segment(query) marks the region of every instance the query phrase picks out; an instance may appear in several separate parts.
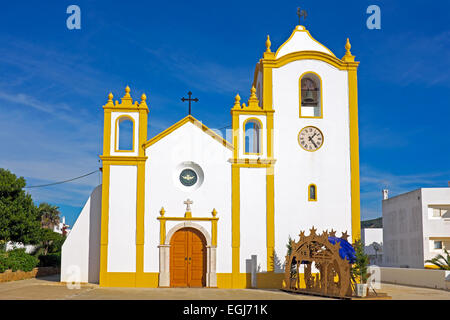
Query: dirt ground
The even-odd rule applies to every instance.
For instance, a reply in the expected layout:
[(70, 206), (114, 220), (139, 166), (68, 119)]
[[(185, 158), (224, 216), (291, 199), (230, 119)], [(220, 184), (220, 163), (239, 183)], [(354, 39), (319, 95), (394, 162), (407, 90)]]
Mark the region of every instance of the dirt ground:
[[(278, 290), (250, 289), (222, 289), (200, 288), (102, 288), (94, 284), (81, 285), (80, 289), (71, 289), (59, 282), (59, 276), (50, 276), (40, 278), (0, 283), (0, 300), (118, 300), (208, 300), (321, 300), (326, 298), (288, 293)], [(443, 290), (425, 288), (421, 288), (389, 284), (382, 284), (382, 288), (377, 291), (387, 293), (394, 300), (450, 300), (450, 292)]]

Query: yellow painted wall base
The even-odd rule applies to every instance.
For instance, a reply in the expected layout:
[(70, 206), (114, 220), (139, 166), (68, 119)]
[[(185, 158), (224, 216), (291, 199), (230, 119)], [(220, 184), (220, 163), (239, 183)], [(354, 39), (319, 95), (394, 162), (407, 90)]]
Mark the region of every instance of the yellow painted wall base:
[(272, 289), (277, 289), (281, 288), (282, 284), (285, 274), (283, 273), (268, 272), (266, 273), (257, 273), (257, 288)]
[[(240, 273), (238, 276), (238, 280), (235, 286), (232, 285), (232, 273), (217, 273), (217, 287), (225, 289), (238, 289), (251, 288), (251, 273)], [(257, 288), (268, 288), (277, 289), (281, 288), (284, 273), (266, 272), (268, 273), (257, 273)]]
[(99, 282), (100, 287), (137, 287), (154, 288), (158, 287), (159, 273), (133, 273), (111, 272), (105, 273), (104, 281)]
[[(157, 288), (159, 281), (159, 273), (141, 273), (143, 274), (133, 273), (109, 272), (105, 274), (105, 281), (100, 283), (100, 287), (129, 287), (152, 288)], [(238, 289), (251, 288), (251, 274), (247, 273), (240, 273), (237, 278), (237, 285), (233, 286), (232, 281), (232, 273), (217, 273), (217, 288), (228, 289)], [(281, 288), (284, 276), (284, 273), (267, 272), (265, 273), (257, 273), (257, 288), (272, 289), (277, 289)]]

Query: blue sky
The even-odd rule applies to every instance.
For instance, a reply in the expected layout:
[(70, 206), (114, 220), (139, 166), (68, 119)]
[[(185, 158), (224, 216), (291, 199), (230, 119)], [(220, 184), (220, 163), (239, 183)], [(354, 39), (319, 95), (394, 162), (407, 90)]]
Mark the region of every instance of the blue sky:
[[(130, 85), (134, 99), (146, 92), (150, 106), (149, 138), (185, 116), (188, 107), (179, 100), (189, 89), (201, 100), (193, 106), (193, 115), (211, 128), (220, 128), (231, 124), (229, 110), (233, 105), (235, 93), (239, 92), (243, 101), (247, 100), (256, 62), (262, 57), (266, 35), (270, 34), (273, 49), (281, 45), (289, 36), (297, 23), (296, 9), (298, 5), (308, 10), (306, 25), (313, 36), (340, 57), (345, 53), (344, 45), (347, 37), (351, 40), (352, 52), (361, 63), (358, 72), (362, 219), (370, 219), (381, 215), (381, 188), (388, 187), (393, 195), (421, 187), (445, 187), (450, 177), (449, 121), (450, 117), (450, 31), (448, 24), (449, 1), (372, 1), (358, 0), (342, 2), (330, 1), (187, 1), (44, 1), (18, 1), (2, 4), (0, 31), (0, 166), (26, 178), (28, 185), (45, 184), (72, 178), (98, 169), (102, 138), (103, 106), (111, 90), (117, 99), (123, 95), (125, 86)], [(29, 189), (36, 202), (46, 201), (59, 206), (70, 224), (74, 222), (91, 191), (100, 181), (99, 173), (73, 182), (45, 188)], [(66, 7), (76, 3), (81, 9), (81, 30), (67, 30), (66, 25)], [(366, 26), (366, 8), (373, 3), (381, 7), (381, 30), (369, 30)]]

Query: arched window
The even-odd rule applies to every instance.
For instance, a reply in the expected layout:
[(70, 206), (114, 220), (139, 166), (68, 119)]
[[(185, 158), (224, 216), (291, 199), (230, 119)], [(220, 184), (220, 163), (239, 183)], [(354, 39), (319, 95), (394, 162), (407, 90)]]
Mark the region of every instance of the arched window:
[(121, 116), (116, 121), (116, 145), (115, 151), (119, 152), (122, 151), (126, 151), (130, 152), (134, 151), (134, 121), (131, 117), (125, 116)]
[(252, 118), (246, 120), (244, 124), (244, 135), (245, 139), (244, 154), (262, 154), (261, 138), (262, 130), (262, 124), (258, 119)]
[(315, 184), (310, 184), (308, 187), (308, 200), (311, 201), (317, 201), (317, 188)]
[(316, 74), (311, 72), (307, 72), (300, 77), (299, 85), (300, 99), (300, 117), (318, 118), (322, 118), (322, 101), (321, 82), (321, 78)]

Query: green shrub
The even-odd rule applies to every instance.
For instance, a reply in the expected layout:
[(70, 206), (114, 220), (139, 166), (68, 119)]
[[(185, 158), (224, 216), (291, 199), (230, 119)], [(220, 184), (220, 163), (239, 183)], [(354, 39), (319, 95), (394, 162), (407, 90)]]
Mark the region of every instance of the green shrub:
[(8, 261), (8, 256), (6, 252), (0, 252), (0, 273), (1, 273), (5, 272), (8, 268), (8, 264), (7, 259)]
[(0, 261), (0, 268), (6, 268), (5, 270), (10, 269), (13, 271), (17, 271), (19, 270), (27, 272), (30, 271), (39, 264), (39, 259), (33, 256), (26, 253), (24, 249), (15, 249), (6, 253), (6, 257), (2, 258), (4, 261), (2, 264)]
[(356, 240), (354, 244), (352, 245), (355, 250), (356, 261), (355, 262), (352, 267), (351, 272), (353, 279), (358, 280), (362, 284), (366, 283), (370, 275), (369, 275), (367, 267), (368, 267), (369, 263), (369, 258), (367, 254), (365, 254), (364, 249), (364, 244), (360, 241), (362, 240)]
[(61, 253), (59, 252), (57, 253), (53, 253), (46, 255), (40, 255), (39, 257), (40, 263), (39, 261), (39, 266), (44, 267), (60, 267), (61, 261)]

